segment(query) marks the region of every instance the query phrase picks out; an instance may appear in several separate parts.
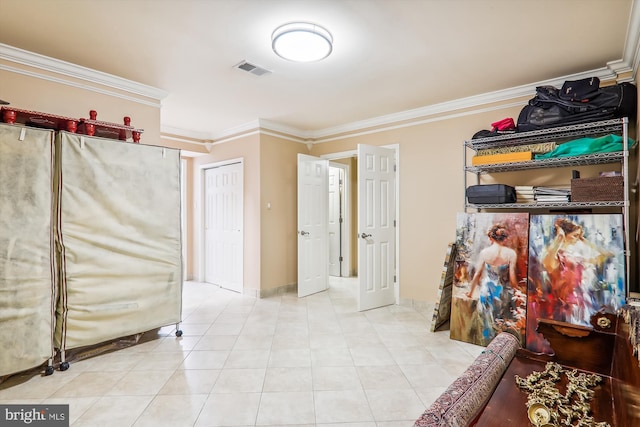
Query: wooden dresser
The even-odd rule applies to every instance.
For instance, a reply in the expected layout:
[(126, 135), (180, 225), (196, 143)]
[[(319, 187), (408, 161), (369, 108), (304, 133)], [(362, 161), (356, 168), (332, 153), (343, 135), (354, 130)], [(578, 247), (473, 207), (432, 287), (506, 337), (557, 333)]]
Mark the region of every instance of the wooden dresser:
[[(590, 401), (591, 415), (596, 422), (605, 422), (612, 426), (627, 427), (640, 426), (640, 363), (633, 350), (638, 348), (638, 324), (640, 324), (640, 308), (636, 307), (626, 306), (620, 315), (598, 313), (591, 319), (592, 327), (579, 326), (551, 320), (540, 319), (538, 329), (549, 342), (555, 354), (553, 356), (533, 353), (524, 349), (519, 349), (506, 370), (489, 400), (470, 425), (492, 427), (500, 425), (531, 426), (536, 424), (530, 421), (527, 403), (528, 393), (516, 384), (515, 376), (525, 378), (534, 372), (543, 372), (548, 362), (554, 362), (560, 365), (565, 373), (556, 384), (559, 392), (564, 394), (568, 383), (566, 372), (574, 370), (581, 372), (598, 374), (603, 380), (592, 389), (594, 393)], [(576, 419), (572, 425), (580, 425)]]

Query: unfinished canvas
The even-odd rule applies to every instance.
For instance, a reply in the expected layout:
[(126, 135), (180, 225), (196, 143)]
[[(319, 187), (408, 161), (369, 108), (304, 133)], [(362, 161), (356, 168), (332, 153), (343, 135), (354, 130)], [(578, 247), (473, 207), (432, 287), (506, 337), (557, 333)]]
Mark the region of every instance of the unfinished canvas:
[(591, 316), (601, 309), (614, 314), (624, 303), (626, 294), (625, 279), (624, 240), (621, 214), (587, 214), (585, 215), (532, 215), (530, 226), (529, 276), (527, 336), (526, 347), (533, 351), (550, 353), (551, 349), (546, 341), (536, 330), (538, 318), (551, 319), (581, 325), (590, 325)]
[(450, 336), (454, 339), (485, 346), (500, 332), (507, 331), (517, 336), (521, 343), (524, 343), (526, 316), (528, 213), (460, 213), (457, 217), (457, 227), (456, 240), (457, 254), (455, 266), (451, 313)]

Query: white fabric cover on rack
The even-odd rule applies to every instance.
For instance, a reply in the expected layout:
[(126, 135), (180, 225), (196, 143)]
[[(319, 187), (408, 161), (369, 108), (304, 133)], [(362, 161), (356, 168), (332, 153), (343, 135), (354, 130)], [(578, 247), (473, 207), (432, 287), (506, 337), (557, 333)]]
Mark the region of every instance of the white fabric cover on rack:
[(55, 292), (55, 271), (52, 228), (53, 132), (16, 125), (0, 124), (0, 377), (38, 366), (53, 357), (52, 341)]
[(88, 346), (179, 322), (181, 317), (182, 285), (180, 185), (180, 158), (178, 150), (59, 132), (56, 138), (56, 168), (59, 196), (57, 239), (59, 243), (61, 281), (56, 326), (56, 346), (62, 350)]

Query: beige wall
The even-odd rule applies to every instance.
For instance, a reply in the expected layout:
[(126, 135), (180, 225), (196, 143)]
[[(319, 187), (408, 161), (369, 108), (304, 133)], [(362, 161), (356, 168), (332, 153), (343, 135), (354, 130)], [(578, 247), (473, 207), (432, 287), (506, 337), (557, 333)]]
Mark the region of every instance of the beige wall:
[[(270, 290), (284, 286), (297, 284), (297, 153), (309, 154), (305, 144), (267, 135), (262, 135), (260, 143), (261, 151), (261, 192), (260, 196), (261, 230), (261, 254), (260, 289), (263, 295), (268, 295)], [(268, 202), (272, 208), (267, 207)]]
[(193, 233), (188, 243), (190, 252), (194, 258), (188, 263), (192, 269), (187, 274), (197, 280), (203, 280), (203, 255), (202, 244), (203, 230), (201, 218), (203, 206), (202, 195), (202, 177), (205, 166), (213, 164), (222, 164), (233, 160), (242, 159), (244, 172), (243, 180), (244, 194), (244, 263), (243, 270), (245, 293), (254, 294), (260, 289), (261, 249), (260, 173), (261, 169), (260, 148), (260, 137), (257, 133), (225, 143), (212, 145), (210, 154), (203, 156), (194, 157), (192, 170), (189, 176), (193, 184), (193, 198), (188, 201), (188, 219), (193, 222)]
[[(312, 155), (318, 155), (354, 150), (359, 143), (379, 146), (394, 144), (399, 144), (399, 179), (400, 183), (399, 200), (399, 278), (401, 299), (417, 301), (436, 301), (447, 243), (455, 241), (455, 228), (456, 214), (464, 210), (463, 142), (480, 129), (490, 129), (490, 123), (506, 117), (511, 117), (517, 121), (518, 114), (530, 97), (520, 99), (517, 105), (500, 108), (494, 105), (491, 111), (468, 111), (463, 115), (423, 124), (366, 135), (343, 138), (313, 146)], [(541, 171), (515, 172), (483, 177), (483, 182), (498, 182), (514, 185), (543, 185), (567, 183), (571, 176), (571, 168), (555, 168)], [(579, 167), (583, 177), (596, 176), (599, 171), (617, 168), (601, 166)], [(637, 215), (638, 203), (636, 198), (632, 203), (632, 218)], [(468, 185), (475, 184), (475, 178), (468, 174)]]
[(193, 157), (190, 174), (193, 183), (188, 202), (188, 215), (194, 227), (189, 232), (188, 276), (201, 280), (203, 264), (201, 212), (202, 171), (205, 165), (223, 163), (229, 160), (243, 159), (244, 170), (244, 294), (260, 296), (281, 287), (297, 284), (297, 154), (309, 152), (305, 144), (267, 135), (256, 134), (213, 146), (209, 155)]
[(455, 240), (456, 214), (464, 210), (463, 157), (463, 142), (479, 130), (490, 128), (490, 123), (506, 117), (513, 117), (515, 121), (522, 106), (518, 106), (466, 115), (367, 135), (348, 137), (333, 141), (313, 145), (312, 154), (318, 155), (354, 150), (359, 143), (378, 146), (399, 144), (399, 225), (399, 272), (400, 298), (417, 301), (436, 301), (438, 288), (447, 245)]
[[(489, 128), (491, 122), (507, 117), (515, 118), (529, 97), (521, 99), (515, 106), (483, 105), (479, 111), (463, 111), (419, 124), (355, 136), (346, 136), (327, 142), (314, 144), (309, 154), (320, 155), (355, 150), (359, 143), (381, 146), (395, 144), (399, 145), (399, 278), (401, 298), (416, 301), (435, 301), (445, 252), (448, 244), (455, 239), (455, 217), (463, 208), (464, 193), (463, 176), (463, 141), (471, 137), (477, 130)], [(244, 165), (244, 271), (245, 292), (256, 295), (267, 294), (270, 290), (297, 283), (297, 160), (297, 153), (308, 153), (306, 144), (257, 132), (228, 142), (214, 144), (209, 153), (190, 159), (187, 164), (189, 181), (186, 208), (188, 220), (186, 269), (188, 278), (201, 279), (202, 263), (200, 214), (202, 209), (201, 192), (202, 165), (242, 158)], [(160, 110), (153, 100), (93, 84), (64, 77), (72, 85), (0, 69), (0, 95), (17, 108), (40, 111), (78, 118), (87, 117), (90, 109), (98, 110), (98, 120), (121, 123), (124, 115), (132, 117), (132, 126), (145, 129), (141, 143), (204, 151), (204, 144), (178, 143), (173, 140), (160, 140)], [(537, 174), (535, 184), (543, 184), (563, 179), (559, 170), (550, 170), (542, 174)], [(501, 182), (516, 184), (525, 176), (521, 174), (502, 174)], [(353, 244), (352, 269), (356, 271), (357, 245)], [(352, 164), (352, 178), (355, 184), (358, 163), (354, 160)], [(39, 74), (61, 79), (51, 73), (36, 70)], [(353, 216), (353, 230), (357, 230), (354, 209)], [(637, 200), (631, 209), (637, 215)], [(21, 65), (17, 67), (29, 71), (29, 67)]]

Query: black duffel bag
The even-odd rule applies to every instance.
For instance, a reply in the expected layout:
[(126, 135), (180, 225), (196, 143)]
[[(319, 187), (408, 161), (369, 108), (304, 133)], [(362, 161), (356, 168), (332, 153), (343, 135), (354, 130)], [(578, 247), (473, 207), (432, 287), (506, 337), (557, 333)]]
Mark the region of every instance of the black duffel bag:
[(572, 101), (561, 96), (561, 91), (552, 86), (541, 86), (536, 88), (536, 95), (520, 112), (517, 123), (517, 131), (521, 132), (568, 125), (585, 123), (615, 118), (626, 117), (635, 120), (637, 105), (637, 87), (631, 83), (621, 83), (615, 85), (599, 88), (596, 94), (590, 94), (589, 99), (583, 99), (579, 101)]
[(599, 88), (600, 81), (598, 77), (593, 77), (577, 80), (568, 80), (564, 82), (559, 92), (559, 98), (575, 102), (586, 102), (596, 97), (599, 93), (600, 86)]

